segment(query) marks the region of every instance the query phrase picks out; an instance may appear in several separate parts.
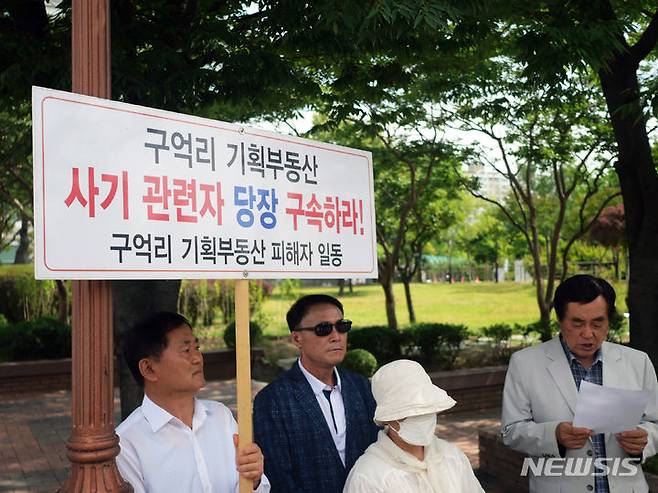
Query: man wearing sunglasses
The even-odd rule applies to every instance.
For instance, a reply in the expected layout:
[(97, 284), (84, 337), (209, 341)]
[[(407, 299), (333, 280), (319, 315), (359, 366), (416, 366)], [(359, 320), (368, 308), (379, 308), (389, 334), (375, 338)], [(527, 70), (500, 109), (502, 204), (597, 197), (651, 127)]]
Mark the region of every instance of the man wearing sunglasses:
[(351, 468), (368, 446), (377, 439), (378, 428), (373, 421), (375, 402), (367, 379), (338, 367), (345, 357), (347, 345), (347, 335), (352, 323), (344, 318), (343, 305), (336, 299), (327, 295), (316, 294), (302, 297), (293, 304), (287, 314), (287, 320), (293, 342), (300, 352), (300, 357), (291, 369), (265, 388), (256, 396), (254, 404), (254, 429), (255, 441), (262, 449), (265, 459), (265, 473), (270, 481), (272, 493), (340, 493)]

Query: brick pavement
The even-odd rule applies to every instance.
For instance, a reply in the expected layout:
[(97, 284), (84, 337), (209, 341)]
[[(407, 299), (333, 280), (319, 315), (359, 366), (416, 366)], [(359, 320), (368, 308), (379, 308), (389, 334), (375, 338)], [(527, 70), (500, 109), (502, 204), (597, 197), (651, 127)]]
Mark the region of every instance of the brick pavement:
[[(0, 401), (0, 493), (50, 493), (56, 491), (67, 476), (68, 462), (65, 445), (70, 433), (70, 391), (61, 391), (4, 395)], [(478, 451), (477, 434), (478, 428), (498, 424), (498, 409), (474, 413), (439, 416), (439, 436), (456, 444), (466, 453), (474, 468), (478, 468)], [(203, 398), (218, 400), (226, 404), (235, 412), (236, 403), (235, 392), (235, 381), (213, 381), (200, 393)], [(492, 478), (484, 476), (480, 478), (487, 493), (503, 493)], [(119, 397), (115, 394), (115, 423), (119, 422)], [(253, 392), (257, 392), (265, 384), (254, 381)]]

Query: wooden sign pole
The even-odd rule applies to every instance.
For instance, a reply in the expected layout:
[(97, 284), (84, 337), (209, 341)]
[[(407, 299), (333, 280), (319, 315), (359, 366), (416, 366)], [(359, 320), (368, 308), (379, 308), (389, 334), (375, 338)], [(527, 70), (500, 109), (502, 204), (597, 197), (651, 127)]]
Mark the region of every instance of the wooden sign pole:
[[(251, 355), (250, 347), (249, 312), (249, 280), (236, 280), (235, 285), (236, 353), (236, 382), (239, 444), (247, 444), (253, 441), (252, 418), (251, 371), (250, 359)], [(239, 489), (240, 493), (248, 493), (253, 491), (253, 483), (240, 477)]]

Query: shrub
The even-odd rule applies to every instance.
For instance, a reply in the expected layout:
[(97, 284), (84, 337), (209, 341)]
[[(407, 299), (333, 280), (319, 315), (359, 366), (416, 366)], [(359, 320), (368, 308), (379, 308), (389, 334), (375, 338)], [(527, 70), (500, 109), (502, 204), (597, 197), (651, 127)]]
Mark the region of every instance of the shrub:
[(364, 349), (352, 349), (347, 352), (342, 364), (340, 365), (346, 369), (362, 375), (367, 378), (371, 377), (377, 368), (377, 360), (373, 354)]
[[(206, 327), (211, 326), (216, 318), (220, 316), (224, 324), (230, 323), (235, 318), (235, 299), (234, 280), (188, 280), (181, 283), (178, 308), (181, 313), (186, 316), (195, 327), (199, 320)], [(260, 280), (249, 282), (249, 309), (252, 319), (264, 321), (263, 308), (264, 299), (271, 293), (271, 285)]]
[(348, 340), (348, 349), (364, 349), (371, 353), (381, 365), (402, 357), (400, 347), (401, 337), (400, 333), (385, 326), (370, 326), (354, 330), (349, 333)]
[(7, 321), (6, 317), (2, 314), (0, 314), (0, 362), (3, 362), (9, 359), (7, 352), (8, 348), (9, 334), (9, 330)]
[[(539, 321), (523, 326), (515, 323), (515, 331), (522, 333), (525, 337), (529, 336), (533, 332), (540, 336), (542, 332), (541, 329), (541, 323), (542, 322)], [(551, 319), (550, 323), (551, 337), (559, 332), (559, 325), (557, 321)]]
[(284, 279), (279, 282), (277, 287), (279, 293), (282, 298), (287, 299), (297, 299), (300, 295), (301, 283), (299, 279)]
[(482, 328), (482, 334), (486, 337), (491, 338), (496, 344), (500, 344), (509, 341), (513, 333), (513, 327), (507, 324), (495, 324)]
[(612, 342), (621, 343), (623, 342), (623, 338), (627, 331), (627, 319), (622, 315), (617, 312), (615, 312), (609, 321), (609, 330), (607, 339)]
[(215, 313), (219, 306), (216, 281), (196, 280), (183, 280), (181, 284), (178, 303), (180, 311), (195, 327), (200, 320), (203, 326), (211, 326), (215, 317)]
[[(468, 336), (468, 329), (465, 325), (453, 324), (429, 323), (421, 323), (413, 326), (408, 329), (413, 345), (418, 352), (418, 358), (423, 363), (434, 365), (444, 369), (452, 369), (456, 358), (460, 351), (462, 343)], [(409, 354), (410, 358), (417, 355)]]
[(260, 283), (264, 299), (272, 295), (273, 294), (274, 286), (272, 283), (264, 280), (258, 280), (257, 283)]
[(57, 295), (54, 281), (46, 280), (35, 280), (31, 266), (25, 266), (29, 269), (8, 269), (4, 266), (0, 271), (0, 311), (10, 323), (16, 323), (26, 320), (30, 320), (45, 316), (57, 314)]
[(34, 320), (11, 325), (0, 325), (0, 346), (3, 358), (12, 361), (17, 361), (66, 358), (71, 356), (71, 327), (51, 317), (42, 317)]
[(251, 319), (262, 326), (269, 323), (268, 317), (264, 311), (264, 305), (266, 298), (270, 295), (272, 291), (264, 281), (260, 280), (254, 280), (249, 282), (249, 311)]
[(646, 460), (646, 461), (642, 466), (644, 472), (648, 472), (654, 474), (658, 474), (658, 456), (654, 456), (650, 458)]
[(514, 328), (507, 324), (496, 324), (482, 328), (482, 333), (484, 336), (492, 339), (491, 350), (493, 360), (497, 363), (508, 363), (511, 355), (511, 351), (510, 340), (514, 332)]
[[(262, 329), (258, 323), (250, 320), (250, 342), (251, 346), (258, 346), (262, 342), (263, 338), (263, 333)], [(235, 330), (235, 322), (230, 322), (226, 327), (224, 334), (224, 342), (228, 348), (235, 348), (236, 341), (235, 338), (236, 337)]]

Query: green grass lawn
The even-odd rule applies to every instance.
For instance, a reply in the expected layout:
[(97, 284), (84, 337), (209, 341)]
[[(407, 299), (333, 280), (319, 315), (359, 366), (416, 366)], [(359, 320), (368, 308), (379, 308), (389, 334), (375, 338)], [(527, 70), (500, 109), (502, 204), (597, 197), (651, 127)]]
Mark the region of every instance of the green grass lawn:
[[(455, 284), (438, 283), (434, 284), (413, 284), (411, 288), (417, 320), (423, 322), (459, 323), (474, 329), (498, 323), (514, 323), (527, 324), (539, 320), (539, 314), (533, 285), (527, 284), (482, 282), (478, 284), (471, 283)], [(364, 286), (356, 286), (354, 294), (339, 297), (345, 308), (345, 317), (353, 320), (355, 328), (373, 325), (387, 325), (386, 319), (383, 290), (379, 284)], [(267, 299), (264, 305), (264, 309), (268, 322), (265, 334), (279, 336), (289, 333), (285, 321), (285, 315), (293, 300), (280, 298), (275, 291), (274, 295)], [(395, 284), (394, 290), (398, 323), (403, 326), (409, 323), (403, 288), (402, 284)], [(314, 287), (302, 289), (301, 294), (324, 293), (336, 296), (338, 291), (336, 287)], [(626, 310), (625, 302), (626, 284), (615, 285), (618, 296), (618, 309), (622, 312)]]

